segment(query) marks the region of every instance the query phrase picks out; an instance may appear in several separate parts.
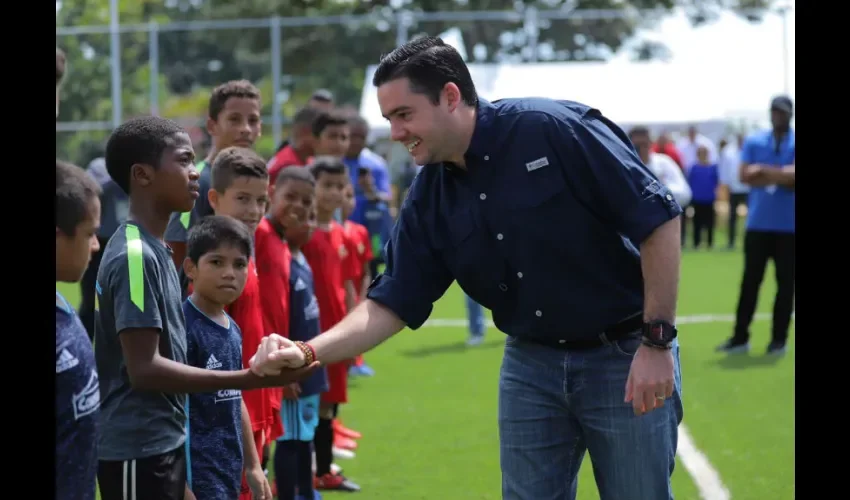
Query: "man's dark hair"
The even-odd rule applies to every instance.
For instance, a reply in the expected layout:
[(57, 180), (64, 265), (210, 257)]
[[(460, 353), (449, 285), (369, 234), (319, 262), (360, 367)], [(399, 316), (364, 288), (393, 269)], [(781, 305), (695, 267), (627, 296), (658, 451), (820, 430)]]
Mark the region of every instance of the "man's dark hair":
[(208, 109), (208, 116), (214, 120), (217, 120), (228, 99), (233, 98), (243, 98), (260, 100), (260, 91), (249, 80), (239, 80), (229, 81), (220, 85), (213, 89), (209, 100)]
[(58, 87), (62, 81), (64, 77), (66, 70), (66, 55), (60, 48), (56, 47), (56, 87)]
[(282, 186), (289, 181), (302, 181), (308, 183), (313, 186), (315, 186), (316, 179), (314, 177), (309, 168), (297, 166), (290, 166), (281, 170), (277, 176), (275, 183), (276, 189)]
[(478, 99), (475, 87), (467, 66), (458, 52), (440, 38), (429, 36), (412, 40), (398, 47), (382, 58), (373, 78), (373, 85), (377, 87), (395, 79), (404, 78), (409, 79), (411, 91), (425, 95), (435, 106), (439, 103), (441, 91), (448, 82), (458, 85), (463, 101), (470, 106), (476, 105)]
[(345, 125), (348, 123), (348, 119), (343, 114), (336, 112), (330, 112), (322, 111), (318, 115), (312, 123), (312, 132), (315, 137), (319, 137), (321, 134), (327, 127)]
[(211, 185), (214, 190), (223, 194), (234, 182), (237, 178), (248, 177), (268, 180), (269, 176), (265, 161), (257, 153), (250, 149), (238, 147), (229, 147), (218, 153), (213, 163), (211, 173)]
[(322, 174), (335, 175), (346, 173), (346, 166), (339, 158), (332, 156), (319, 156), (314, 158), (308, 167), (313, 177), (318, 181), (321, 177)]
[(247, 226), (234, 218), (227, 216), (210, 215), (197, 222), (190, 230), (187, 237), (187, 256), (193, 263), (197, 264), (202, 256), (225, 246), (233, 246), (242, 251), (246, 258), (250, 258), (252, 251), (252, 236)]
[(56, 159), (56, 197), (55, 201), (56, 219), (56, 227), (66, 235), (71, 237), (75, 236), (77, 226), (88, 217), (89, 203), (95, 198), (99, 197), (101, 193), (101, 187), (82, 168)]
[(109, 175), (125, 193), (130, 194), (130, 179), (131, 169), (134, 164), (146, 164), (158, 169), (164, 152), (170, 145), (169, 139), (179, 133), (185, 133), (184, 129), (174, 121), (154, 116), (144, 116), (129, 119), (114, 129), (106, 144), (105, 159)]

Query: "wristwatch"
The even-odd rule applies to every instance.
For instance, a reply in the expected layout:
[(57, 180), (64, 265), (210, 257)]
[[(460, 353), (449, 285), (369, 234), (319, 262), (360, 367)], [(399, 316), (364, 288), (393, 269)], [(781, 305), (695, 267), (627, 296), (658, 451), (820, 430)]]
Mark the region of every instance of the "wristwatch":
[(673, 341), (677, 336), (677, 330), (675, 326), (665, 321), (644, 322), (642, 332), (643, 336), (642, 341), (644, 345), (659, 349), (671, 349)]

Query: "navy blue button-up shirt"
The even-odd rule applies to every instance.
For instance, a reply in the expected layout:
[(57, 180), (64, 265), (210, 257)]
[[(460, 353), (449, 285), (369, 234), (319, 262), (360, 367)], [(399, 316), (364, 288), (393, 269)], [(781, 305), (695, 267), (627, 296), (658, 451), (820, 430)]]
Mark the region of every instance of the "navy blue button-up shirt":
[(386, 248), (386, 270), (371, 285), (367, 296), (391, 309), (413, 330), (422, 325), (454, 279), (472, 299), (493, 311), (495, 326), (509, 335), (545, 341), (586, 339), (597, 336), (608, 327), (643, 311), (643, 281), (638, 247), (659, 225), (683, 213), (673, 196), (642, 163), (624, 132), (595, 109), (578, 103), (537, 98), (479, 101), (475, 130), (465, 158), (466, 170), (448, 163), (426, 165), (413, 182)]

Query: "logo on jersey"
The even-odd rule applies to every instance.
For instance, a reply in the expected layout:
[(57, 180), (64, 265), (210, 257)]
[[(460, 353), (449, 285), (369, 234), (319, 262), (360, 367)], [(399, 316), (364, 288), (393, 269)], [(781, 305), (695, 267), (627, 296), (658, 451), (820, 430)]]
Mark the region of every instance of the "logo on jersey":
[(217, 391), (215, 399), (215, 403), (230, 401), (232, 400), (241, 398), (241, 390), (236, 390), (231, 389), (229, 390), (223, 390)]
[(357, 250), (360, 255), (364, 254), (365, 250), (365, 246), (362, 242), (357, 244)]
[(211, 354), (206, 364), (206, 369), (208, 370), (212, 370), (217, 369), (222, 367), (224, 365), (212, 354)]
[(295, 285), (294, 290), (297, 291), (302, 291), (306, 289), (307, 287), (306, 283), (299, 277), (296, 282)]
[(92, 369), (90, 377), (88, 382), (83, 389), (72, 396), (72, 403), (74, 411), (74, 417), (76, 421), (81, 418), (91, 414), (99, 408), (100, 404), (100, 397), (98, 376), (96, 370)]
[(69, 351), (64, 347), (57, 356), (56, 363), (56, 374), (58, 374), (73, 368), (79, 364), (79, 360)]
[(302, 417), (302, 421), (309, 422), (313, 420), (316, 414), (316, 410), (314, 406), (309, 404), (302, 404), (301, 409)]
[(549, 165), (548, 159), (547, 157), (543, 157), (538, 159), (531, 162), (526, 163), (526, 167), (528, 172), (530, 172)]
[(306, 320), (314, 320), (319, 318), (320, 313), (318, 303), (316, 299), (315, 295), (312, 295), (309, 304), (305, 307), (304, 314)]
[(346, 248), (344, 244), (342, 245), (340, 245), (339, 250), (339, 252), (338, 252), (341, 258), (341, 259), (345, 259), (348, 255), (347, 249)]

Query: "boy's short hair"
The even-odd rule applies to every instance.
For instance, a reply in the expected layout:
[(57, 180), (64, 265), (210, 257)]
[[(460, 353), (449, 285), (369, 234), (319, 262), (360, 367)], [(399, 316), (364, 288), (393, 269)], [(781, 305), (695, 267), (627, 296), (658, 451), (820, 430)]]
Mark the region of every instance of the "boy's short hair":
[(213, 89), (209, 100), (208, 109), (208, 116), (214, 120), (217, 120), (228, 99), (233, 98), (237, 98), (260, 99), (260, 90), (249, 81), (243, 79), (237, 80), (229, 81), (220, 85)]
[(348, 123), (348, 119), (342, 114), (338, 112), (331, 112), (321, 111), (312, 123), (312, 132), (315, 137), (319, 137), (326, 128), (330, 126), (336, 126), (345, 125)]
[(58, 47), (56, 47), (56, 86), (58, 88), (64, 77), (66, 69), (66, 57), (64, 52)]
[(99, 185), (82, 168), (56, 159), (56, 197), (55, 201), (56, 219), (56, 225), (66, 236), (74, 236), (77, 227), (88, 215), (88, 206), (92, 199), (99, 197), (102, 191)]
[(234, 218), (227, 216), (210, 215), (197, 222), (190, 230), (187, 237), (187, 256), (193, 263), (197, 264), (202, 256), (224, 246), (235, 246), (243, 252), (247, 259), (252, 255), (252, 236), (247, 226)]
[(251, 149), (239, 147), (229, 147), (219, 152), (213, 163), (211, 173), (211, 185), (214, 190), (223, 194), (234, 182), (238, 177), (249, 177), (268, 180), (269, 176), (265, 160)]
[(118, 126), (111, 134), (106, 145), (105, 159), (109, 175), (125, 193), (130, 194), (130, 172), (133, 164), (146, 164), (158, 168), (164, 152), (169, 146), (168, 139), (179, 133), (185, 133), (184, 129), (174, 121), (154, 116), (143, 116), (130, 119)]
[(289, 181), (302, 181), (308, 183), (314, 187), (316, 180), (308, 167), (291, 166), (281, 170), (277, 177), (275, 184), (276, 187), (280, 187)]
[(337, 175), (346, 173), (346, 167), (342, 160), (333, 156), (317, 156), (308, 166), (310, 172), (317, 182), (319, 180), (322, 174)]
[(309, 107), (305, 107), (297, 111), (293, 117), (292, 120), (293, 127), (308, 127), (312, 130), (313, 124), (322, 111), (318, 109)]

